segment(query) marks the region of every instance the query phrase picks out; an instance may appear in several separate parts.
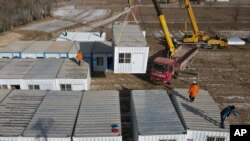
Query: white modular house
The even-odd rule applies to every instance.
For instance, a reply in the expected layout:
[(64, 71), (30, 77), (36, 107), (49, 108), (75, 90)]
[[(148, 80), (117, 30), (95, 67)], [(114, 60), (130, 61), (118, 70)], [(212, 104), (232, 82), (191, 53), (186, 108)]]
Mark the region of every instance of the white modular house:
[(119, 97), (119, 93), (118, 91), (108, 90), (104, 90), (102, 91), (88, 91), (84, 92), (84, 94), (79, 111), (78, 118), (73, 136), (73, 141), (122, 141), (121, 121), (120, 106)]
[(148, 60), (149, 47), (144, 35), (145, 35), (138, 25), (129, 24), (125, 23), (114, 23), (112, 29), (113, 27), (113, 38), (112, 45), (114, 49), (114, 73), (146, 73), (147, 64)]
[(32, 41), (17, 41), (15, 42), (14, 42), (10, 44), (5, 47), (0, 49), (0, 58), (22, 58), (21, 55), (22, 51), (23, 51), (27, 48), (32, 44)]
[(73, 60), (69, 59), (55, 59), (49, 58), (51, 59), (4, 59), (0, 60), (0, 84), (1, 88), (8, 89), (22, 89), (26, 90), (30, 89), (51, 90), (74, 91), (89, 90), (91, 81), (89, 66), (86, 62), (82, 62), (81, 67)]
[(79, 49), (79, 42), (67, 41), (69, 42), (61, 41), (17, 41), (5, 47), (0, 49), (0, 58), (76, 58), (77, 49), (78, 51)]
[(61, 91), (17, 90), (13, 90), (10, 92), (5, 92), (0, 90), (1, 94), (4, 92), (5, 98), (0, 103), (0, 117), (1, 121), (0, 126), (0, 141), (36, 141), (40, 140), (51, 141), (122, 141), (121, 130), (120, 105), (119, 104), (119, 91), (87, 91), (77, 92)]
[(166, 91), (162, 90), (133, 90), (131, 97), (131, 108), (133, 127), (133, 135), (134, 141), (186, 141), (186, 131), (168, 95)]
[(189, 89), (175, 89), (170, 95), (173, 102), (184, 124), (187, 131), (187, 135), (186, 140), (191, 141), (230, 141), (229, 126), (227, 122), (225, 122), (225, 129), (220, 128), (220, 110), (217, 105), (209, 94), (208, 91), (202, 89), (200, 90), (198, 95), (194, 101), (193, 103), (189, 102), (189, 99), (187, 94), (188, 90)]
[(101, 41), (106, 41), (106, 34), (104, 31), (103, 33), (99, 32), (67, 32), (67, 35), (66, 32), (65, 32), (61, 34), (60, 34), (58, 38), (57, 37), (56, 41), (77, 41), (81, 42), (92, 41), (98, 41), (103, 42)]

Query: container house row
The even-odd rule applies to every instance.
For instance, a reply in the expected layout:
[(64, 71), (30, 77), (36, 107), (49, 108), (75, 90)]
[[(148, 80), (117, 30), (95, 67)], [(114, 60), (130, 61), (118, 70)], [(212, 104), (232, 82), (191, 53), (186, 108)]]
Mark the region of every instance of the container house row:
[(122, 141), (119, 96), (118, 91), (89, 91), (83, 92), (49, 91), (13, 90), (15, 91), (5, 90), (0, 90), (1, 94), (4, 98), (0, 98), (0, 141), (36, 141), (40, 140), (55, 141)]
[(131, 109), (133, 125), (133, 133), (134, 141), (229, 141), (229, 126), (227, 125), (225, 129), (220, 128), (220, 111), (216, 104), (208, 93), (208, 92), (204, 90), (200, 90), (199, 95), (195, 101), (191, 103), (188, 98), (187, 93), (188, 89), (175, 89), (174, 91), (168, 94), (166, 91), (160, 90), (136, 90), (132, 91), (131, 105)]
[(55, 90), (70, 91), (74, 91), (89, 90), (90, 88), (91, 80), (89, 66), (85, 61), (79, 66), (74, 60), (68, 59), (55, 59), (49, 58), (51, 59), (0, 59), (0, 89), (19, 89), (28, 90), (28, 89), (32, 90), (36, 89), (43, 90)]
[(96, 32), (92, 33), (88, 32), (72, 32), (64, 33), (59, 36), (56, 41), (17, 41), (4, 47), (0, 49), (0, 58), (76, 58), (77, 51), (81, 49), (85, 61), (90, 64), (91, 71), (112, 71), (115, 73), (146, 73), (148, 56), (149, 51), (149, 47), (145, 38), (145, 32), (142, 31), (138, 25), (126, 23), (115, 23), (112, 28), (113, 32), (112, 37), (112, 43), (104, 40), (106, 40), (106, 32), (101, 37), (100, 33)]

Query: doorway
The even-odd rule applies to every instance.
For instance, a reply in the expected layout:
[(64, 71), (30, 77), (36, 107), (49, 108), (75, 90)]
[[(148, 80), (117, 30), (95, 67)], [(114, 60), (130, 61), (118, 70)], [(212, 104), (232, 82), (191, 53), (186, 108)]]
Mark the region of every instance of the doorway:
[(13, 90), (20, 89), (20, 85), (11, 85), (11, 89)]

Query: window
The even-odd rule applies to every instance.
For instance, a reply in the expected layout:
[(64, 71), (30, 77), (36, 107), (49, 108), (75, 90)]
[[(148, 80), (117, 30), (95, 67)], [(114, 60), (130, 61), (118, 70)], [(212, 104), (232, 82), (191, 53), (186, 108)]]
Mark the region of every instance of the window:
[(28, 85), (29, 90), (40, 90), (40, 86), (38, 85)]
[(225, 141), (225, 138), (223, 137), (207, 137), (207, 141)]
[(0, 85), (0, 89), (8, 89), (7, 85)]
[(64, 91), (71, 91), (72, 89), (71, 90), (71, 85), (69, 84), (60, 84), (61, 90)]
[(130, 63), (131, 61), (131, 53), (119, 53), (119, 63)]
[(97, 66), (103, 66), (103, 57), (97, 57)]

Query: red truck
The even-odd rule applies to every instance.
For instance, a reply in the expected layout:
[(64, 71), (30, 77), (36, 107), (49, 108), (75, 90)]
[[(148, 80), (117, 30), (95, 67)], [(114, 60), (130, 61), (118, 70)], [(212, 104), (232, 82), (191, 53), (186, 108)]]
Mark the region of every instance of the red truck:
[(198, 48), (196, 47), (185, 45), (181, 45), (176, 49), (174, 54), (171, 59), (164, 57), (157, 57), (153, 60), (153, 64), (151, 69), (150, 70), (150, 79), (154, 82), (166, 83), (170, 83), (171, 79), (175, 76), (176, 76), (176, 71), (180, 70), (184, 70), (188, 65), (190, 61), (198, 52)]

